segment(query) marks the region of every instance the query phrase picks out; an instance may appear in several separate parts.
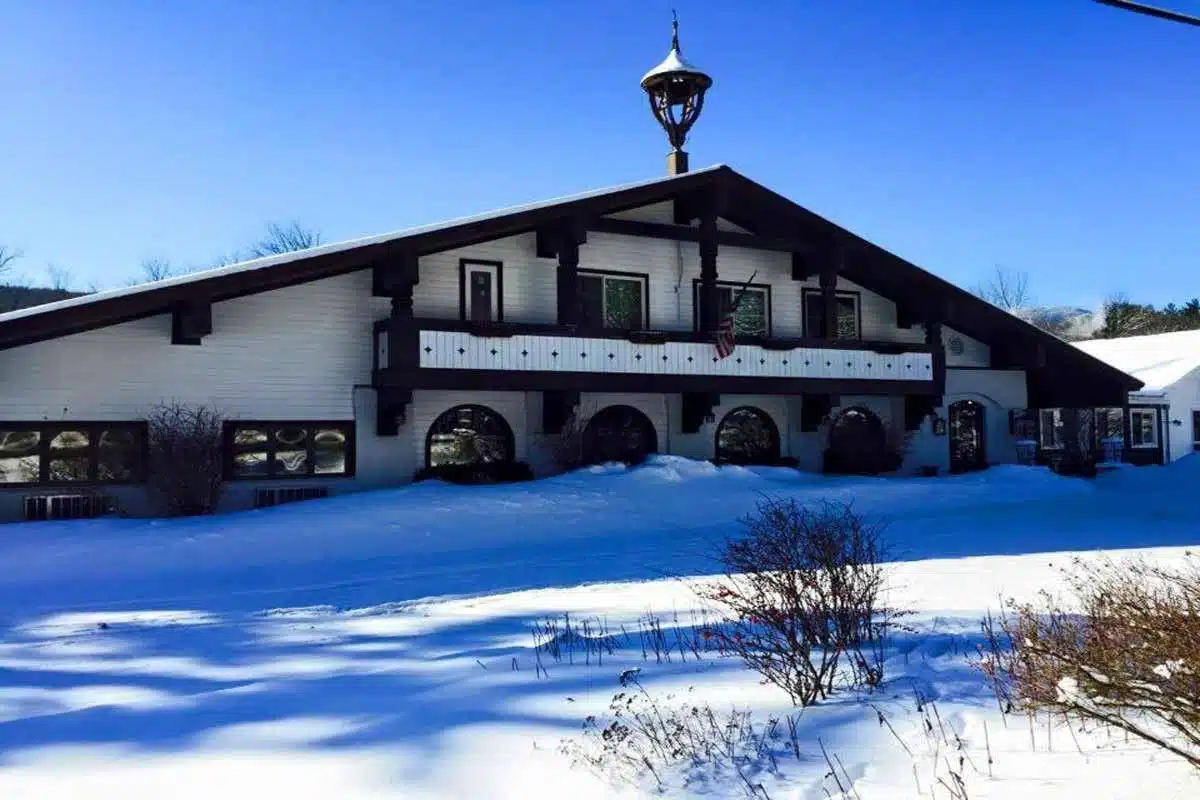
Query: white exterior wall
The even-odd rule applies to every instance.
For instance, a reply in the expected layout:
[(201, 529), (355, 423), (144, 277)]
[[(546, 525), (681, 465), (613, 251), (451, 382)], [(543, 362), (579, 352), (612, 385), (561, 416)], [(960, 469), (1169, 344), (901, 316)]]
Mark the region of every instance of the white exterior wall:
[[(942, 406), (937, 409), (937, 416), (948, 421), (949, 405), (961, 400), (975, 400), (985, 407), (985, 445), (988, 465), (1017, 463), (1015, 440), (1009, 429), (1009, 410), (1027, 408), (1027, 390), (1026, 373), (1022, 370), (948, 369)], [(902, 471), (915, 474), (922, 466), (936, 466), (943, 472), (949, 469), (949, 435), (938, 436), (934, 434), (932, 420), (926, 416), (919, 431), (913, 433)]]
[[(1169, 407), (1169, 420), (1167, 425), (1169, 449), (1169, 457), (1172, 462), (1195, 452), (1193, 441), (1200, 438), (1200, 432), (1193, 430), (1193, 411), (1200, 411), (1200, 370), (1195, 370), (1168, 387), (1165, 392)], [(1180, 422), (1179, 426), (1172, 424), (1176, 419)]]

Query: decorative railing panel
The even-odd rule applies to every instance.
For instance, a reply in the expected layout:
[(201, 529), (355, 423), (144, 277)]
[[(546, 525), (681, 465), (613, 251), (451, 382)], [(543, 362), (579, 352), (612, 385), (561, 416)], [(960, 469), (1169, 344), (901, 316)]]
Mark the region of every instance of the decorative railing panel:
[(423, 369), (584, 372), (639, 374), (871, 380), (934, 381), (934, 364), (931, 352), (880, 352), (866, 348), (857, 349), (840, 342), (836, 347), (802, 346), (783, 349), (777, 345), (739, 344), (731, 356), (719, 360), (712, 344), (701, 341), (671, 341), (644, 343), (622, 338), (528, 334), (489, 336), (470, 332), (422, 329), (419, 333), (418, 366)]

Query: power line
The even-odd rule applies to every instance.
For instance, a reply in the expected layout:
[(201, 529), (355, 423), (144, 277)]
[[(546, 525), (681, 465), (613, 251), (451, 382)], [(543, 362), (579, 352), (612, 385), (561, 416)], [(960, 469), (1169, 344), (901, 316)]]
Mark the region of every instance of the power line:
[(1096, 2), (1113, 7), (1162, 19), (1200, 27), (1200, 17), (1193, 16), (1179, 12), (1146, 5), (1128, 0), (1095, 0)]

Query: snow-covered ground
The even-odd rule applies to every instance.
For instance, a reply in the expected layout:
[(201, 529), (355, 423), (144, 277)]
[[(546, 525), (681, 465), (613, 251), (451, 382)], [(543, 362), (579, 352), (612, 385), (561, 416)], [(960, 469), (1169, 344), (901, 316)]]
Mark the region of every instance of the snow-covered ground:
[[(1040, 469), (1004, 467), (969, 476), (928, 479), (830, 479), (782, 469), (742, 469), (661, 457), (636, 471), (608, 468), (508, 487), (464, 488), (430, 484), (205, 519), (169, 521), (105, 520), (6, 526), (0, 539), (0, 798), (510, 798), (627, 796), (559, 752), (563, 741), (579, 741), (585, 716), (604, 713), (625, 668), (641, 667), (640, 681), (656, 699), (671, 692), (720, 712), (749, 707), (756, 727), (793, 712), (783, 694), (716, 652), (673, 651), (669, 663), (642, 649), (647, 614), (661, 620), (668, 643), (676, 643), (676, 625), (689, 637), (697, 604), (687, 579), (715, 572), (714, 546), (765, 493), (804, 500), (840, 498), (887, 524), (887, 537), (899, 559), (890, 569), (895, 601), (917, 612), (889, 655), (887, 685), (874, 695), (842, 695), (798, 717), (799, 758), (789, 752), (786, 733), (767, 760), (744, 768), (770, 798), (811, 798), (846, 797), (952, 797), (941, 783), (962, 756), (967, 797), (1182, 798), (1200, 796), (1200, 783), (1180, 764), (1116, 735), (1000, 714), (985, 681), (966, 661), (980, 640), (979, 617), (1003, 596), (1026, 598), (1054, 583), (1073, 552), (1134, 549), (1152, 558), (1174, 559), (1200, 540), (1200, 457), (1167, 468), (1121, 469), (1091, 482), (1056, 477)], [(607, 629), (615, 647), (602, 658), (579, 647), (535, 654), (532, 628), (551, 620), (561, 629)], [(742, 779), (725, 773), (700, 777), (675, 794), (738, 797)], [(923, 722), (935, 709), (940, 733), (927, 735)], [(831, 778), (821, 746), (839, 763), (838, 779)]]

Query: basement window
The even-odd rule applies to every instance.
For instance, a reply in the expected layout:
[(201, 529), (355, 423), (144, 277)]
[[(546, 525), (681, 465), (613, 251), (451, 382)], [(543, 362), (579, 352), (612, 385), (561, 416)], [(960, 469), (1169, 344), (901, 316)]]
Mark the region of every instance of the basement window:
[(16, 486), (136, 483), (144, 480), (147, 451), (146, 423), (142, 422), (42, 423), (0, 423), (0, 485)]
[(341, 477), (354, 475), (354, 424), (350, 422), (238, 422), (226, 424), (225, 434), (227, 458), (225, 475), (232, 480)]

